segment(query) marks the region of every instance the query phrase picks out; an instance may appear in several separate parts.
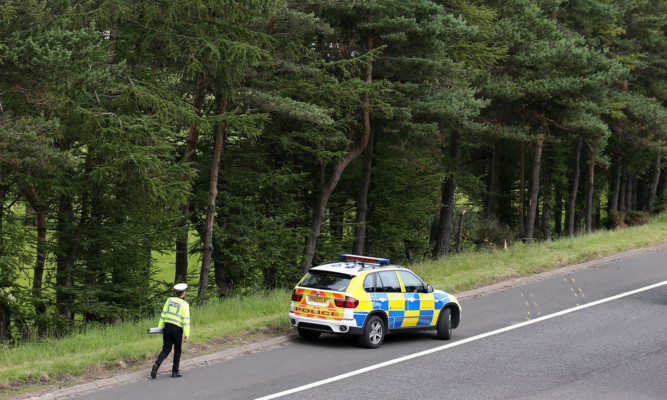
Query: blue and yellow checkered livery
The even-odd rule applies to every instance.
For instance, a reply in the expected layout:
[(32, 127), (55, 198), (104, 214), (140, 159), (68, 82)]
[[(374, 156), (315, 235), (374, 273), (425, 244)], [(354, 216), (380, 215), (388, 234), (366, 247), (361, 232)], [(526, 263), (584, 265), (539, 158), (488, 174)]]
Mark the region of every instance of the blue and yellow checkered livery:
[[(289, 314), (291, 325), (298, 328), (301, 336), (310, 337), (310, 331), (361, 335), (370, 316), (379, 316), (386, 327), (387, 332), (395, 331), (428, 329), (441, 331), (439, 320), (442, 311), (446, 309), (451, 328), (456, 328), (460, 320), (461, 310), (460, 304), (454, 296), (426, 285), (414, 273), (400, 266), (359, 264), (356, 258), (354, 263), (346, 262), (327, 264), (313, 268), (297, 285), (293, 291)], [(377, 284), (381, 279), (385, 279), (382, 284)], [(450, 336), (444, 332), (445, 339)], [(316, 275), (322, 277), (319, 282)]]

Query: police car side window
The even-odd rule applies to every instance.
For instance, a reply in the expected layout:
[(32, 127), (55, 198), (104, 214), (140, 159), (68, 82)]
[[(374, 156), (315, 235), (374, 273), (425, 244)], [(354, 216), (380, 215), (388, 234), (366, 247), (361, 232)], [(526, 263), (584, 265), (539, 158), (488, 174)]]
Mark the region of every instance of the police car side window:
[(404, 286), (407, 293), (419, 293), (426, 292), (423, 282), (415, 275), (408, 271), (398, 271)]
[(364, 290), (371, 293), (374, 292), (379, 291), (381, 290), (376, 290), (375, 278), (377, 274), (368, 274), (365, 278), (363, 286)]
[(378, 273), (378, 280), (377, 285), (378, 291), (387, 292), (401, 292), (401, 288), (400, 283), (394, 271), (383, 271)]

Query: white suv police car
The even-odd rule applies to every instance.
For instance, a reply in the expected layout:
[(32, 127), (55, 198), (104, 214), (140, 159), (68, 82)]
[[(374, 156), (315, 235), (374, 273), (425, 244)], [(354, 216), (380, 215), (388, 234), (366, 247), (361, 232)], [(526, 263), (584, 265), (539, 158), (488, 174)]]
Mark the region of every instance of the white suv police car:
[(458, 326), (461, 318), (461, 306), (454, 296), (426, 284), (413, 272), (399, 265), (392, 265), (388, 259), (342, 254), (340, 262), (333, 262), (311, 268), (293, 290), (289, 314), (290, 324), (296, 328), (300, 337), (306, 340), (315, 340), (323, 333), (358, 335), (360, 344), (368, 348), (376, 348), (381, 345), (387, 333), (417, 330), (435, 330), (439, 339), (450, 339), (453, 329)]

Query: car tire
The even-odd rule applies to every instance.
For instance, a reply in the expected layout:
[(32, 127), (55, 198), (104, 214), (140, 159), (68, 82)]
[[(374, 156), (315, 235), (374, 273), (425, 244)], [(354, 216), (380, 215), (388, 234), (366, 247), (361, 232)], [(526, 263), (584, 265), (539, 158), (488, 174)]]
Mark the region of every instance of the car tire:
[(318, 339), (322, 332), (310, 330), (309, 329), (297, 328), (298, 334), (303, 340), (312, 341)]
[(374, 316), (369, 317), (365, 324), (361, 335), (359, 338), (359, 342), (362, 347), (368, 348), (372, 349), (377, 348), (381, 345), (384, 339), (386, 330), (385, 324), (382, 318), (376, 315), (372, 315)]
[(438, 339), (447, 340), (451, 339), (452, 331), (452, 327), (451, 312), (450, 308), (444, 308), (440, 313), (437, 325), (437, 335)]

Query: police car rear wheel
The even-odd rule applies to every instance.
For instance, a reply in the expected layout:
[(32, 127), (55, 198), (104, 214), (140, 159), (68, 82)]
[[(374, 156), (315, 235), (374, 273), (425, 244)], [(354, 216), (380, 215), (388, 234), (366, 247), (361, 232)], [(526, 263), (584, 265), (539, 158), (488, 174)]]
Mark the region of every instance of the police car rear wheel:
[(318, 339), (322, 332), (310, 330), (307, 329), (297, 328), (298, 333), (301, 338), (309, 341)]
[(363, 347), (370, 348), (375, 348), (379, 347), (382, 343), (385, 335), (385, 325), (382, 319), (379, 316), (375, 315), (370, 317), (364, 327), (362, 335), (359, 338), (359, 342)]
[(446, 308), (441, 311), (438, 321), (437, 328), (437, 338), (444, 340), (449, 340), (451, 337), (452, 331), (451, 310), (448, 308)]

